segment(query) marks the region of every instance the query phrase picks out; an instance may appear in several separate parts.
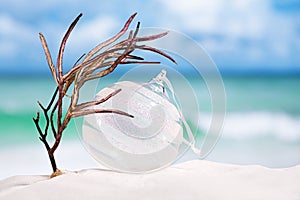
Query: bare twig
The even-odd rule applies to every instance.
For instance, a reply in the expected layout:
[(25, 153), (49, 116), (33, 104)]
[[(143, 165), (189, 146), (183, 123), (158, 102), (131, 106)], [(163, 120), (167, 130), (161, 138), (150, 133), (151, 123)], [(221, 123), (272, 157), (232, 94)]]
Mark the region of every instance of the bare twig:
[(124, 62), (120, 62), (120, 64), (159, 64), (162, 62), (156, 61), (122, 61)]
[(57, 59), (57, 63), (58, 75), (59, 79), (62, 79), (62, 67), (63, 55), (65, 47), (67, 40), (69, 37), (72, 31), (81, 17), (82, 17), (82, 13), (80, 13), (77, 17), (72, 23), (64, 36), (60, 46), (58, 55)]
[(54, 119), (54, 115), (57, 108), (57, 104), (58, 106), (57, 101), (56, 103), (52, 109), (50, 116), (50, 119), (51, 127), (54, 138), (56, 138), (57, 132), (56, 128), (55, 130)]
[(172, 57), (165, 53), (155, 48), (144, 45), (140, 46), (136, 46), (137, 49), (145, 50), (154, 52), (163, 56), (167, 58), (173, 62), (173, 63), (177, 64), (176, 62)]
[(159, 34), (147, 36), (141, 37), (137, 37), (136, 40), (138, 42), (149, 41), (158, 39), (163, 37), (167, 35), (168, 34), (168, 30), (167, 32), (164, 32)]
[(118, 34), (117, 34), (113, 37), (100, 44), (90, 51), (87, 55), (83, 61), (84, 62), (88, 60), (95, 54), (101, 50), (101, 49), (117, 40), (118, 39), (126, 32), (129, 26), (136, 15), (138, 13), (134, 13), (127, 21), (124, 26)]
[[(55, 159), (53, 154), (49, 154), (49, 152), (51, 148), (48, 142), (47, 141), (47, 137), (48, 133), (49, 123), (51, 123), (51, 126), (53, 121), (49, 119), (48, 112), (51, 108), (56, 97), (57, 96), (58, 88), (57, 88), (54, 93), (47, 107), (45, 108), (39, 101), (38, 103), (41, 108), (42, 109), (46, 120), (46, 124), (45, 128), (44, 133), (42, 131), (39, 124), (40, 117), (40, 113), (38, 111), (37, 113), (37, 117), (35, 118), (33, 118), (33, 120), (38, 131), (40, 136), (39, 138), (43, 143), (44, 144), (46, 149), (48, 152), (49, 157), (53, 171), (56, 171), (57, 168)], [(52, 132), (55, 133), (55, 130), (52, 129)]]
[(118, 114), (133, 118), (134, 116), (127, 113), (119, 110), (109, 109), (88, 109), (86, 110), (75, 112), (72, 113), (72, 117), (77, 117), (91, 114), (102, 113), (111, 113)]
[(43, 48), (45, 53), (47, 62), (53, 77), (57, 84), (58, 84), (58, 81), (56, 72), (51, 56), (47, 43), (42, 33), (39, 33), (39, 35), (42, 45)]
[(78, 104), (74, 110), (75, 111), (79, 111), (85, 108), (90, 107), (97, 105), (98, 105), (105, 102), (111, 98), (112, 97), (119, 93), (121, 90), (122, 89), (117, 89), (117, 90), (111, 93), (105, 97), (99, 100), (89, 102), (81, 103), (83, 104)]

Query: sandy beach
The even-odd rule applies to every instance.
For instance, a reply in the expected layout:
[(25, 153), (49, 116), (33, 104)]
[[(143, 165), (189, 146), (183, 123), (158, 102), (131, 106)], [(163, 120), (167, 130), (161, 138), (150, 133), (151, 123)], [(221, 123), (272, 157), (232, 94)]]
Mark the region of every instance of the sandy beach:
[[(174, 0), (146, 1), (131, 1), (126, 4), (122, 1), (47, 1), (11, 0), (1, 2), (0, 26), (0, 200), (201, 200), (300, 200), (300, 36), (300, 0), (283, 1), (277, 0), (262, 1), (256, 0), (232, 1), (178, 1)], [(57, 166), (64, 173), (50, 179), (52, 171)], [(142, 171), (153, 170), (149, 173), (125, 173), (113, 169)]]
[(291, 168), (273, 169), (255, 165), (251, 166), (242, 166), (217, 163), (209, 161), (194, 160), (174, 165), (160, 171), (148, 174), (131, 174), (121, 173), (109, 170), (99, 169), (87, 169), (76, 172), (67, 172), (63, 175), (50, 179), (47, 175), (17, 176), (10, 177), (0, 181), (0, 200), (25, 199), (132, 199), (224, 199), (273, 199), (283, 199), (290, 200), (295, 199), (300, 199), (300, 165)]

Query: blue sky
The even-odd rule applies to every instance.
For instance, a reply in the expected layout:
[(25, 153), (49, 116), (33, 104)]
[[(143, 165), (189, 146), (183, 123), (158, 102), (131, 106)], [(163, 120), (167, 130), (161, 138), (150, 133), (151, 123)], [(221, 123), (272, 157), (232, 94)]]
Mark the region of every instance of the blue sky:
[(56, 57), (59, 43), (63, 34), (72, 20), (82, 11), (84, 16), (72, 34), (67, 47), (65, 65), (72, 65), (79, 55), (85, 52), (101, 41), (117, 32), (132, 13), (138, 12), (137, 20), (141, 21), (143, 27), (162, 27), (176, 30), (188, 35), (201, 44), (211, 56), (221, 71), (240, 72), (287, 72), (300, 71), (300, 0), (213, 0), (209, 1), (199, 0), (191, 0), (187, 1), (173, 0), (128, 1), (114, 0), (106, 1), (76, 0), (5, 0), (0, 3), (0, 74), (17, 73), (21, 74), (36, 73), (49, 73), (41, 46), (39, 42), (38, 33), (43, 32), (49, 44), (52, 56)]

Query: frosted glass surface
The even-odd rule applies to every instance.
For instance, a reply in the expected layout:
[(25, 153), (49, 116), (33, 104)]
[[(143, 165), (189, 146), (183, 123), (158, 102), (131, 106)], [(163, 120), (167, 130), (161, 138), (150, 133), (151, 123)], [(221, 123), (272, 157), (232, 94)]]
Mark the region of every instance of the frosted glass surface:
[(86, 116), (83, 124), (82, 137), (89, 151), (96, 160), (111, 167), (122, 171), (135, 172), (141, 172), (154, 170), (162, 167), (175, 161), (179, 153), (180, 146), (182, 145), (183, 131), (180, 115), (177, 109), (161, 91), (159, 86), (148, 83), (141, 84), (124, 80), (102, 90), (96, 95), (96, 99), (101, 99), (117, 89), (121, 89), (121, 91), (109, 100), (95, 107), (98, 109), (117, 109), (128, 113), (134, 116), (134, 118), (116, 114), (97, 114)]

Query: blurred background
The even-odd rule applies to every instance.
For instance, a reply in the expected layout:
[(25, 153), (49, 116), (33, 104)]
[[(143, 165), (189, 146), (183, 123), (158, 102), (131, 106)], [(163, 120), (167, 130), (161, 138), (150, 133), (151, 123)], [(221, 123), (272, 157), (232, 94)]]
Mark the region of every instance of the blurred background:
[[(252, 164), (270, 167), (287, 167), (300, 164), (300, 2), (296, 0), (242, 0), (213, 0), (209, 1), (195, 0), (184, 1), (174, 0), (155, 0), (130, 2), (117, 0), (105, 1), (61, 0), (1, 0), (0, 17), (0, 178), (21, 174), (34, 174), (47, 173), (51, 171), (44, 148), (38, 138), (32, 119), (38, 107), (35, 102), (39, 100), (46, 104), (55, 88), (55, 84), (51, 77), (38, 36), (39, 31), (45, 34), (53, 58), (55, 60), (60, 41), (70, 23), (81, 11), (84, 15), (71, 36), (66, 48), (64, 66), (72, 66), (79, 56), (118, 31), (131, 14), (138, 12), (137, 20), (142, 22), (142, 27), (160, 27), (179, 31), (201, 44), (214, 61), (222, 75), (227, 95), (227, 114), (222, 137), (212, 153), (206, 158), (213, 161), (238, 164)], [(97, 166), (80, 145), (74, 124), (72, 122), (65, 135), (57, 156), (61, 168), (77, 169)], [(207, 126), (205, 119), (199, 125)]]

